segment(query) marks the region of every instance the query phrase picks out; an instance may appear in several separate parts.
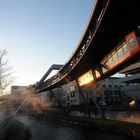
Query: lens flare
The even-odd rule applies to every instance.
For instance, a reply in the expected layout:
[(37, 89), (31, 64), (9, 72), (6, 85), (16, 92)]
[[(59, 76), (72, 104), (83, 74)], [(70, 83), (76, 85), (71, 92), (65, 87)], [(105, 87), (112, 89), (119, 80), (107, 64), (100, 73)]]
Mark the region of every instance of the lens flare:
[(80, 77), (78, 78), (78, 82), (80, 86), (82, 86), (88, 84), (94, 80), (91, 69), (90, 71), (89, 71)]

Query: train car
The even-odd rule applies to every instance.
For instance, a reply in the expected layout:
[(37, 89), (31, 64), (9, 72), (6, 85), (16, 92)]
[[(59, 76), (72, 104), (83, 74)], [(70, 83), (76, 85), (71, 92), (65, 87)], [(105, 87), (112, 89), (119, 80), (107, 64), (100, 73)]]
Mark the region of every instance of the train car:
[(133, 31), (124, 37), (124, 39), (109, 53), (101, 62), (101, 63), (103, 66), (102, 70), (104, 75), (110, 71), (120, 65), (124, 62), (128, 60), (134, 56), (135, 55), (139, 53), (140, 53), (140, 32), (138, 29), (137, 31)]
[(121, 65), (125, 62), (127, 61), (137, 54), (139, 54), (140, 52), (140, 32), (138, 29), (137, 31), (133, 31), (124, 37), (122, 41), (109, 53), (108, 54), (101, 62), (102, 70), (98, 67), (92, 70), (90, 70), (80, 77), (78, 78), (78, 82), (80, 86), (84, 86), (92, 82), (95, 82), (101, 79), (103, 74), (104, 76), (117, 67)]

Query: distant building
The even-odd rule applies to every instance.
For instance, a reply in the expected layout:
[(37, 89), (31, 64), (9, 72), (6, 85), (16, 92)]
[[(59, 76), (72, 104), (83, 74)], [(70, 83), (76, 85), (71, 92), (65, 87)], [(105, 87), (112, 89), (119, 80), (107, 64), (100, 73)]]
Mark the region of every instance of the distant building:
[(94, 105), (96, 101), (97, 105), (98, 104), (104, 103), (108, 105), (118, 104), (122, 103), (128, 105), (128, 104), (132, 98), (135, 99), (140, 98), (140, 62), (136, 64), (134, 64), (121, 71), (121, 73), (126, 75), (126, 77), (110, 77), (106, 79), (99, 81), (89, 86), (82, 86), (79, 88), (76, 81), (75, 80), (62, 86), (58, 88), (53, 89), (50, 91), (49, 91), (47, 96), (49, 96), (49, 94), (54, 97), (57, 102), (58, 105), (59, 103), (59, 106), (66, 106), (64, 107), (71, 106), (78, 106), (84, 103), (86, 103), (89, 105)]
[(118, 78), (111, 77), (104, 80), (100, 81), (96, 83), (95, 83), (89, 87), (87, 86), (78, 88), (78, 86), (75, 80), (69, 83), (64, 85), (60, 88), (57, 88), (52, 90), (55, 95), (56, 98), (61, 101), (61, 105), (64, 106), (78, 106), (84, 103), (86, 103), (90, 105), (94, 105), (96, 101), (98, 104), (100, 101), (104, 101), (107, 104), (116, 104), (121, 102), (121, 99), (120, 88), (125, 85), (124, 83), (120, 83)]
[(80, 92), (78, 88), (78, 86), (75, 80), (63, 86), (64, 91), (65, 95), (65, 97), (64, 97), (66, 101), (66, 104), (64, 105), (71, 106), (76, 106), (81, 104), (82, 100), (82, 98)]
[(52, 96), (55, 100), (56, 103), (55, 106), (60, 106), (58, 107), (62, 106), (65, 106), (66, 102), (65, 97), (65, 93), (63, 88), (61, 87), (60, 87), (50, 90), (50, 96)]
[(11, 92), (12, 94), (16, 93), (17, 90), (26, 90), (31, 88), (28, 86), (11, 86)]
[(99, 81), (94, 84), (93, 85), (93, 86), (89, 88), (87, 87), (83, 87), (82, 90), (84, 93), (85, 98), (89, 101), (86, 102), (89, 102), (90, 100), (90, 99), (94, 101), (96, 97), (96, 101), (98, 104), (102, 101), (103, 101), (107, 104), (109, 105), (110, 104), (116, 104), (121, 102), (121, 99), (120, 88), (124, 86), (124, 84), (119, 82), (119, 80), (120, 78), (113, 77), (109, 77), (109, 78)]
[(37, 93), (38, 96), (38, 100), (39, 98), (42, 105), (43, 106), (47, 108), (47, 107), (51, 107), (54, 106), (54, 98), (50, 91), (44, 91), (46, 92), (42, 92), (38, 94)]
[(56, 101), (59, 105), (60, 106), (65, 106), (65, 107), (69, 106), (73, 106), (80, 105), (81, 103), (80, 95), (79, 92), (78, 87), (76, 83), (76, 81), (73, 81), (69, 83), (62, 86), (58, 88), (56, 88), (50, 91), (54, 96)]

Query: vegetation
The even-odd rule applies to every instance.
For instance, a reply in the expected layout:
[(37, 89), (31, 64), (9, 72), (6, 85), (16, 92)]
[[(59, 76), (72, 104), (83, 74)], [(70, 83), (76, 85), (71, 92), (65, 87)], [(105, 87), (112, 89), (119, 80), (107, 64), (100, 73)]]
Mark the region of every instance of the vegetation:
[(13, 84), (13, 79), (11, 75), (12, 75), (12, 67), (8, 66), (8, 60), (5, 59), (5, 58), (7, 54), (7, 52), (5, 48), (4, 50), (0, 50), (0, 96), (4, 94), (4, 92), (9, 86), (9, 84), (10, 86), (12, 82)]
[(105, 130), (111, 132), (118, 133), (124, 135), (129, 136), (133, 138), (140, 139), (140, 124), (128, 122), (121, 121), (115, 120), (99, 119), (84, 117), (79, 117), (66, 115), (64, 116), (65, 115), (57, 117), (58, 120), (63, 120), (61, 121), (73, 124), (81, 125), (96, 126), (97, 128)]

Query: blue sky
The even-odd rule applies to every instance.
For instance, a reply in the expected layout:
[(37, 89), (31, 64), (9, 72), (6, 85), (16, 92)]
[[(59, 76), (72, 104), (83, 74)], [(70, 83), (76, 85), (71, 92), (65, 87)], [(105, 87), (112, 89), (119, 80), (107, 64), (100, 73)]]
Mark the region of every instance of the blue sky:
[(94, 0), (0, 0), (0, 49), (6, 48), (8, 52), (7, 58), (9, 59), (9, 65), (13, 66), (13, 70), (15, 71), (14, 75), (16, 79), (14, 83), (16, 85), (27, 85), (32, 84), (39, 80), (52, 64), (64, 64), (67, 60), (74, 50), (80, 39), (84, 30), (90, 15), (94, 2)]

